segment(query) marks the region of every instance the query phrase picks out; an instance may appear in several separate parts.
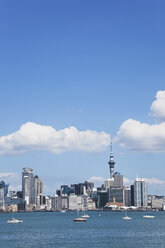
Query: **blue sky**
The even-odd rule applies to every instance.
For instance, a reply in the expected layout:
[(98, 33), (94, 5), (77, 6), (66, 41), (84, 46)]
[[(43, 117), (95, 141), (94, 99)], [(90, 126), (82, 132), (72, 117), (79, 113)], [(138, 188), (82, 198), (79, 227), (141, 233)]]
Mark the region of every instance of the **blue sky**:
[[(126, 178), (133, 181), (136, 175), (150, 179), (149, 192), (165, 194), (165, 169), (164, 165), (165, 157), (165, 149), (164, 126), (160, 128), (159, 123), (164, 123), (163, 101), (158, 100), (164, 98), (165, 66), (165, 35), (164, 31), (165, 21), (164, 10), (165, 4), (163, 0), (157, 2), (152, 0), (136, 1), (87, 0), (79, 1), (66, 0), (60, 1), (53, 0), (45, 1), (27, 1), (0, 1), (0, 31), (1, 35), (0, 82), (0, 136), (7, 136), (19, 130), (21, 126), (29, 122), (36, 124), (35, 129), (45, 126), (50, 126), (58, 131), (73, 126), (79, 131), (96, 131), (98, 135), (102, 132), (115, 138), (122, 124), (129, 119), (150, 125), (146, 129), (143, 140), (140, 129), (133, 130), (133, 134), (122, 129), (120, 136), (113, 146), (116, 163), (116, 169), (123, 173)], [(98, 177), (96, 184), (101, 184), (101, 178), (109, 178), (108, 164), (109, 156), (108, 136), (106, 136), (106, 143), (94, 152), (88, 152), (89, 148), (94, 147), (95, 140), (91, 139), (85, 141), (87, 148), (70, 140), (66, 150), (62, 150), (59, 154), (46, 147), (50, 140), (40, 148), (37, 144), (26, 143), (26, 151), (22, 151), (23, 145), (20, 140), (13, 138), (11, 142), (12, 149), (4, 145), (4, 140), (0, 141), (0, 169), (1, 176), (16, 186), (22, 184), (19, 176), (23, 167), (28, 166), (33, 168), (43, 180), (46, 186), (45, 191), (53, 194), (58, 186), (62, 183), (70, 184), (83, 181), (93, 177)], [(150, 145), (143, 146), (145, 140), (152, 136), (151, 143), (158, 144), (158, 149), (152, 150)], [(149, 130), (151, 125), (157, 124), (162, 136), (153, 134)], [(163, 97), (159, 95), (155, 98), (158, 91), (162, 91)], [(17, 173), (12, 176), (6, 177), (7, 173)], [(150, 110), (152, 103), (157, 100), (152, 110)], [(34, 130), (31, 131), (37, 139), (38, 137)], [(141, 146), (143, 151), (138, 151)], [(126, 132), (129, 138), (125, 137)], [(100, 144), (104, 143), (103, 138)], [(124, 143), (124, 148), (120, 146)], [(133, 127), (137, 124), (132, 123)]]

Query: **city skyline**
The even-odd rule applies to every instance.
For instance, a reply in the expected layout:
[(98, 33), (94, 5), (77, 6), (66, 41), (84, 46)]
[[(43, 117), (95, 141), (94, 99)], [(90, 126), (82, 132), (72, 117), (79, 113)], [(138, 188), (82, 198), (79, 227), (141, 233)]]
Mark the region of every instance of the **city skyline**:
[(137, 176), (147, 179), (149, 193), (165, 195), (165, 178), (164, 174), (165, 148), (165, 86), (164, 61), (165, 51), (164, 47), (165, 37), (163, 30), (165, 23), (164, 9), (165, 4), (162, 0), (158, 3), (139, 0), (137, 4), (128, 0), (115, 2), (106, 0), (104, 4), (99, 1), (88, 1), (78, 2), (74, 0), (68, 1), (64, 0), (64, 4), (58, 1), (30, 1), (26, 3), (19, 0), (15, 3), (2, 2), (1, 6), (1, 16), (0, 29), (2, 34), (1, 45), (2, 49), (1, 53), (0, 98), (0, 111), (1, 115), (0, 132), (0, 179), (10, 183), (16, 190), (21, 188), (21, 172), (23, 167), (31, 167), (41, 177), (45, 185), (44, 192), (52, 195), (59, 185), (81, 182), (88, 180), (94, 181), (95, 185), (101, 185), (109, 176), (109, 167), (110, 143), (112, 137), (113, 143), (113, 152), (115, 159), (115, 169), (124, 175), (124, 182), (129, 185)]

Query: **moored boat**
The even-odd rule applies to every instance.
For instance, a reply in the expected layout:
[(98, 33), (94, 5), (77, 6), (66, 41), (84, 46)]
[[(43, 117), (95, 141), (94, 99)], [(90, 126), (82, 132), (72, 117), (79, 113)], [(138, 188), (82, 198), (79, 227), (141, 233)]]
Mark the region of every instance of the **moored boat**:
[(23, 223), (23, 220), (19, 220), (14, 218), (11, 219), (13, 220), (8, 220), (7, 223)]
[(131, 220), (132, 218), (128, 216), (125, 216), (121, 218), (124, 220)]
[(156, 217), (153, 215), (143, 215), (143, 218), (152, 219)]
[(77, 222), (86, 222), (88, 220), (84, 218), (77, 218), (72, 221)]

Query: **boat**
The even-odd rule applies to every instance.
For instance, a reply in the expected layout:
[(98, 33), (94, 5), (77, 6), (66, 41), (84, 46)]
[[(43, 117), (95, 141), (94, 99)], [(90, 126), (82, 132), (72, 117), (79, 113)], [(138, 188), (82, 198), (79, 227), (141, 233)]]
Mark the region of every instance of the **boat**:
[(131, 220), (132, 218), (128, 216), (125, 216), (121, 218), (124, 220)]
[(79, 210), (77, 210), (77, 218), (73, 219), (74, 222), (86, 222), (88, 220), (86, 218), (82, 217), (79, 216)]
[(143, 218), (151, 219), (155, 218), (155, 216), (150, 214), (148, 214), (149, 210), (148, 208), (148, 211), (146, 207), (146, 213), (147, 214), (143, 215)]
[(77, 218), (72, 221), (77, 222), (86, 222), (88, 220), (84, 218)]
[(23, 223), (23, 220), (19, 220), (14, 218), (11, 219), (13, 220), (8, 220), (7, 223)]
[(131, 220), (132, 218), (127, 215), (127, 211), (128, 207), (123, 207), (123, 208), (125, 212), (125, 216), (122, 217), (123, 220)]
[(91, 217), (87, 214), (85, 214), (81, 216), (83, 217), (81, 218), (89, 218)]
[(150, 215), (146, 214), (147, 215), (143, 215), (143, 218), (152, 219), (156, 217), (154, 215)]

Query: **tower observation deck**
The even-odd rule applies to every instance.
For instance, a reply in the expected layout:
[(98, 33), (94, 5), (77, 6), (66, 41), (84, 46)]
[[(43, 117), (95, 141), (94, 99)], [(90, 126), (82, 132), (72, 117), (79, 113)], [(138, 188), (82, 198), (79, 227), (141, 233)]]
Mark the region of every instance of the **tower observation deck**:
[(108, 163), (109, 164), (110, 174), (110, 178), (112, 178), (114, 173), (114, 164), (115, 166), (114, 156), (112, 152), (112, 141), (111, 143), (111, 148), (110, 159)]

